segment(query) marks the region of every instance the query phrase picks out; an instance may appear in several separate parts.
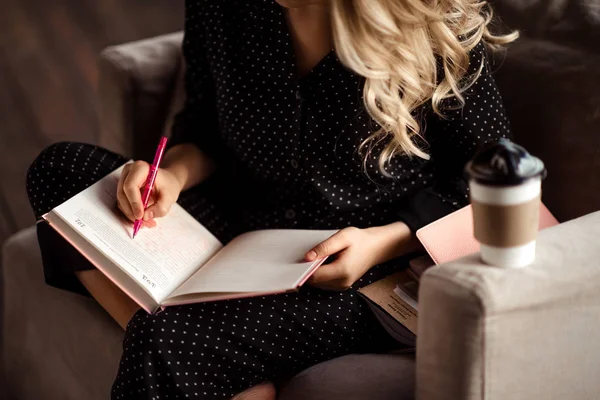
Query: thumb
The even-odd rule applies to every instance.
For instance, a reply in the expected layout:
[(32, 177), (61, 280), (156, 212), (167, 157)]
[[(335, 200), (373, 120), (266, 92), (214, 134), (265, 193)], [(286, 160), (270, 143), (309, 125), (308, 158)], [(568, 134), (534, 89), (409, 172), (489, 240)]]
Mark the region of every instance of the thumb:
[(350, 245), (348, 238), (348, 234), (345, 229), (337, 232), (329, 238), (318, 245), (305, 254), (306, 261), (313, 261), (319, 258), (327, 257), (332, 255), (346, 248)]

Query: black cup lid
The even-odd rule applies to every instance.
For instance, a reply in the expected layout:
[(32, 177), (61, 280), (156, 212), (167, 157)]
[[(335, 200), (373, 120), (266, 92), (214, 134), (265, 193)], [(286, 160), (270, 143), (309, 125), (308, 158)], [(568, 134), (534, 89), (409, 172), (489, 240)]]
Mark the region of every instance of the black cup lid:
[(510, 186), (519, 184), (529, 179), (539, 176), (543, 179), (546, 177), (546, 170), (543, 162), (538, 158), (530, 154), (522, 147), (507, 139), (503, 138), (488, 145), (481, 149), (465, 167), (465, 173), (467, 178), (486, 185)]

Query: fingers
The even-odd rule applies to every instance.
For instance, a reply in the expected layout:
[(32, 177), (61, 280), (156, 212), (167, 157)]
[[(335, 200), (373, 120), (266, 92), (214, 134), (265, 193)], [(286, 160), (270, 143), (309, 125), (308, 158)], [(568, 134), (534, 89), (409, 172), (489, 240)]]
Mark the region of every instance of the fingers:
[[(140, 170), (147, 172), (148, 166), (141, 162), (137, 162), (128, 164), (124, 167), (120, 178), (118, 182), (117, 193), (117, 203), (118, 207), (129, 220), (134, 221), (139, 218), (135, 216), (132, 209), (132, 205), (125, 188), (129, 185), (135, 186), (141, 179), (130, 176)], [(142, 226), (148, 228), (154, 228), (157, 224), (150, 215), (154, 214), (143, 213), (144, 220)], [(148, 201), (148, 206), (152, 206), (155, 202), (156, 192), (156, 185)], [(144, 186), (145, 182), (145, 178), (141, 178), (142, 183), (141, 186), (136, 188), (137, 194), (140, 200), (140, 208), (142, 208), (140, 188)]]
[(150, 206), (146, 209), (143, 215), (144, 220), (151, 220), (154, 218), (159, 218), (164, 217), (168, 213), (173, 202), (170, 201), (165, 198), (161, 198), (156, 201)]
[(317, 259), (329, 256), (341, 251), (349, 246), (350, 246), (353, 236), (356, 235), (359, 230), (358, 228), (349, 227), (339, 231), (323, 242), (305, 254), (306, 261), (313, 261)]
[(143, 221), (152, 221), (154, 217), (154, 213), (150, 213), (149, 210), (155, 203), (155, 200), (153, 195), (151, 195), (149, 199), (145, 210), (144, 211), (143, 217)]
[(155, 220), (144, 220), (143, 222), (143, 226), (145, 227), (152, 228), (156, 227), (157, 224)]
[(117, 195), (117, 201), (118, 207), (128, 219), (134, 221), (135, 219), (132, 212), (130, 204), (123, 190), (123, 183), (126, 178), (130, 172), (131, 164), (127, 164), (123, 169), (122, 174), (118, 182)]
[(349, 266), (347, 257), (343, 252), (342, 255), (332, 263), (324, 265), (318, 268), (308, 281), (309, 284), (316, 287), (327, 290), (332, 290), (341, 291), (346, 290), (351, 287), (354, 282)]
[(144, 185), (148, 176), (149, 166), (145, 161), (135, 161), (129, 171), (128, 175), (123, 179), (123, 191), (128, 200), (134, 219), (141, 219), (144, 213), (142, 200), (140, 190)]
[(142, 223), (144, 227), (152, 228), (156, 226), (156, 222), (153, 218), (153, 216), (151, 219), (148, 213), (147, 208), (153, 205), (155, 201), (154, 200), (153, 196), (151, 195), (148, 201), (147, 207), (145, 211), (143, 216)]
[(148, 204), (143, 216), (144, 220), (151, 220), (154, 218), (161, 218), (167, 215), (171, 207), (177, 200), (179, 193), (178, 189), (176, 189), (177, 184), (173, 184), (174, 181), (170, 175), (165, 171), (161, 170), (158, 175), (155, 183), (154, 190), (150, 196)]

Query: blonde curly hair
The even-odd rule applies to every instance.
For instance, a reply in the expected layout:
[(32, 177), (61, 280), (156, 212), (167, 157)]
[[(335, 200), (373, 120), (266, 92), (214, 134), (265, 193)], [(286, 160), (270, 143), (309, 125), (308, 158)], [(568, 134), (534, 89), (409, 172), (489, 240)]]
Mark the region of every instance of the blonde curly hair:
[[(463, 105), (464, 101), (462, 94), (480, 75), (484, 65), (479, 66), (478, 72), (472, 76), (467, 76), (470, 51), (482, 40), (490, 49), (498, 49), (517, 38), (518, 32), (500, 36), (492, 34), (488, 28), (494, 14), (486, 1), (468, 0), (331, 0), (331, 15), (333, 36), (336, 52), (342, 63), (365, 79), (363, 100), (367, 111), (379, 127), (360, 147), (370, 152), (374, 144), (386, 143), (379, 157), (379, 168), (385, 175), (385, 166), (395, 154), (401, 153), (426, 159), (430, 156), (418, 146), (413, 139), (421, 137), (421, 128), (413, 113), (417, 108), (430, 101), (434, 111), (443, 117), (441, 102), (454, 96)], [(440, 67), (443, 72), (443, 79), (439, 80)]]

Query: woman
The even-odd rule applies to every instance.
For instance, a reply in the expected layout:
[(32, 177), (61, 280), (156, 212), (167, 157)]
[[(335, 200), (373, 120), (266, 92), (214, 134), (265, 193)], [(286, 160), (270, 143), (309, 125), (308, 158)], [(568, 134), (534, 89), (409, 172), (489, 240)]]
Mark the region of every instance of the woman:
[[(307, 260), (332, 255), (335, 261), (320, 268), (299, 293), (168, 308), (158, 315), (147, 315), (44, 224), (38, 226), (48, 284), (93, 295), (126, 330), (122, 359), (112, 394), (113, 399), (194, 398), (227, 398), (243, 392), (239, 398), (274, 399), (274, 383), (319, 362), (350, 353), (387, 351), (395, 345), (356, 293), (356, 289), (407, 266), (406, 260), (418, 247), (413, 234), (418, 228), (465, 205), (469, 199), (461, 170), (478, 145), (509, 135), (509, 126), (486, 57), (486, 46), (493, 49), (517, 36), (495, 37), (486, 29), (491, 17), (482, 3), (471, 0), (189, 0), (186, 6), (185, 41), (187, 103), (174, 124), (171, 143), (158, 176), (151, 206), (143, 211), (139, 194), (149, 168), (142, 160), (126, 166), (118, 188), (118, 206), (129, 219), (142, 218), (152, 228), (176, 200), (224, 242), (244, 231), (269, 228), (342, 229), (337, 234), (306, 254)], [(126, 158), (89, 144), (59, 143), (45, 150), (30, 167), (27, 184), (31, 203), (38, 217), (125, 162)]]

